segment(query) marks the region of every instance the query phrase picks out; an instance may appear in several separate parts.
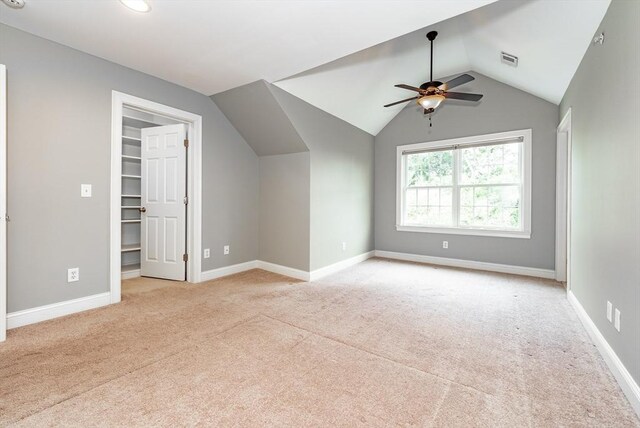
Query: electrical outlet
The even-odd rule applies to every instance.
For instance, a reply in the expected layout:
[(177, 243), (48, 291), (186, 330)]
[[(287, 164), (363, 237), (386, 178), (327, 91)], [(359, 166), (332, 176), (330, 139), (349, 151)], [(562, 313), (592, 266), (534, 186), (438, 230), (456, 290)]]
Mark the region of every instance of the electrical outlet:
[(620, 317), (621, 319), (621, 314), (619, 310), (619, 309), (616, 308), (615, 311), (614, 326), (617, 331), (620, 332), (621, 327), (620, 323), (621, 323)]
[(448, 241), (443, 241), (442, 246), (443, 249), (448, 249)]
[(211, 249), (208, 248), (204, 249), (204, 253), (203, 256), (205, 259), (210, 258), (210, 250)]
[(81, 184), (81, 197), (86, 198), (91, 197), (92, 195), (92, 185), (90, 184)]
[(346, 242), (342, 242), (342, 251), (346, 251), (347, 247), (347, 243)]
[(607, 301), (607, 320), (610, 322), (612, 322), (612, 314), (613, 310), (612, 303), (609, 301)]
[(68, 283), (79, 281), (79, 268), (71, 268), (69, 269), (68, 270), (68, 275), (67, 279)]
[(223, 248), (223, 251), (224, 255), (229, 255), (230, 253), (230, 247), (229, 245), (225, 245)]

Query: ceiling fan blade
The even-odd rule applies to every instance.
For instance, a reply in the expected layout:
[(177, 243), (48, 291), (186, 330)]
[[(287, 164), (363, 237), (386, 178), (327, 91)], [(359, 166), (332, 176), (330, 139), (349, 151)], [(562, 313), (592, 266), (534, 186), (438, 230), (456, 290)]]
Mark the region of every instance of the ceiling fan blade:
[(398, 84), (393, 86), (397, 87), (418, 92), (422, 92), (423, 90), (419, 88), (412, 86), (404, 84)]
[(388, 107), (403, 103), (419, 98), (419, 96), (414, 97), (409, 98), (399, 101), (395, 102), (385, 105), (384, 106), (384, 107)]
[(443, 90), (447, 90), (467, 83), (472, 81), (476, 79), (472, 76), (467, 74), (463, 74), (439, 86), (439, 89)]
[(481, 94), (464, 93), (454, 92), (445, 92), (444, 95), (446, 98), (453, 99), (468, 101), (478, 101), (484, 96)]

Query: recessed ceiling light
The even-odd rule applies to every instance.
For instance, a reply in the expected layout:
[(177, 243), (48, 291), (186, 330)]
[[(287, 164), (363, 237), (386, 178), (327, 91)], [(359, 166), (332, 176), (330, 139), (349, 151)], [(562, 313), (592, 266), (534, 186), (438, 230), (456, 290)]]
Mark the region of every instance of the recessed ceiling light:
[(24, 7), (24, 1), (22, 0), (2, 0), (6, 5), (12, 8), (16, 9), (20, 9)]
[(152, 9), (146, 0), (120, 0), (122, 4), (123, 4), (127, 7), (137, 12), (148, 12)]

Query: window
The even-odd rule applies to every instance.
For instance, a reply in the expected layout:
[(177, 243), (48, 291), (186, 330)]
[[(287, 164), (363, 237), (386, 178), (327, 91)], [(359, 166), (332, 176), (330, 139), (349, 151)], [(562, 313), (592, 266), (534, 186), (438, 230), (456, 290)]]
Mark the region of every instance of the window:
[(409, 231), (530, 238), (531, 129), (487, 135), (409, 145), (398, 146), (397, 230)]

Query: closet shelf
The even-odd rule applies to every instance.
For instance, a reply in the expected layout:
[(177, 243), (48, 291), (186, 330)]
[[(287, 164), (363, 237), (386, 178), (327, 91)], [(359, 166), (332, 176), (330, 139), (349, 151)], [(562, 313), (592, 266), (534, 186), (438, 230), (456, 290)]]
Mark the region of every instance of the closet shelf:
[(121, 209), (139, 209), (142, 207), (140, 206), (121, 206)]
[(122, 194), (121, 197), (124, 198), (141, 198), (141, 195), (126, 194)]
[(121, 252), (127, 252), (140, 251), (141, 249), (141, 244), (131, 244), (129, 245), (122, 245)]
[(141, 177), (140, 175), (136, 175), (122, 174), (122, 177), (125, 178), (141, 179)]
[(124, 159), (135, 160), (141, 160), (141, 157), (137, 156), (126, 155), (122, 155), (123, 160)]
[(124, 272), (128, 272), (138, 270), (140, 270), (140, 264), (138, 263), (134, 264), (121, 265), (121, 271)]
[(156, 127), (160, 125), (158, 125), (152, 122), (144, 120), (134, 117), (123, 114), (123, 125), (126, 126), (136, 128), (141, 128)]
[(122, 139), (125, 140), (133, 142), (141, 142), (141, 138), (137, 137), (128, 136), (122, 135)]
[(121, 220), (121, 223), (125, 224), (130, 223), (140, 223), (141, 221), (141, 219), (129, 219), (125, 220)]

